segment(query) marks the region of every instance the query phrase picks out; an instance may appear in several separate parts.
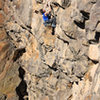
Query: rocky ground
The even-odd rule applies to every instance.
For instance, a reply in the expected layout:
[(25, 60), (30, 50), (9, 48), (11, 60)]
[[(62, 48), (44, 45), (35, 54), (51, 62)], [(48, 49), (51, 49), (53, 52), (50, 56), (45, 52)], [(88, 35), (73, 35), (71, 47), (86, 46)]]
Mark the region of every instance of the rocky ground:
[(45, 3), (43, 0), (0, 0), (0, 100), (100, 100), (100, 0), (53, 0), (52, 7), (57, 19), (57, 25), (55, 29), (55, 33), (53, 36), (51, 27), (44, 27), (42, 17), (39, 10), (44, 7)]

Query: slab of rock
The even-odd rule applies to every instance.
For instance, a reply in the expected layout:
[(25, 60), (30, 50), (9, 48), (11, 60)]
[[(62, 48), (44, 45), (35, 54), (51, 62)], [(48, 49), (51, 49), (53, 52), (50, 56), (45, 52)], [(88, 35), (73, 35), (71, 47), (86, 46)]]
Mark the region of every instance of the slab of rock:
[(100, 51), (98, 43), (97, 45), (90, 45), (88, 54), (89, 58), (95, 61), (98, 61), (100, 56)]
[(17, 11), (18, 14), (20, 19), (21, 19), (24, 24), (30, 26), (32, 19), (31, 20), (32, 16), (32, 0), (28, 0), (24, 1), (25, 0), (20, 0), (20, 2), (18, 2), (16, 6), (18, 6)]

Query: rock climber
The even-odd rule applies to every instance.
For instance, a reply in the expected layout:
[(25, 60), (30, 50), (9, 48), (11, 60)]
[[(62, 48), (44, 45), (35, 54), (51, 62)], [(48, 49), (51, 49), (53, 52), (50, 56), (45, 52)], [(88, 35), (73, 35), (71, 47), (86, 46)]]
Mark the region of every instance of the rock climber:
[[(43, 18), (44, 23), (42, 23), (46, 26), (44, 27), (51, 26), (52, 28), (52, 34), (56, 33), (55, 32), (56, 24), (56, 18), (51, 4), (52, 2), (52, 0), (45, 0), (45, 4), (43, 8), (43, 9), (40, 10), (41, 13)], [(53, 11), (53, 15), (52, 13)]]
[(50, 12), (47, 13), (44, 9), (41, 9), (40, 11), (42, 15), (44, 23), (43, 23), (45, 27), (50, 26), (52, 27), (52, 33), (54, 36), (54, 31), (56, 27), (56, 17), (50, 14), (52, 13)]
[(56, 17), (52, 16), (51, 15), (50, 11), (49, 13), (44, 12), (46, 11), (42, 9), (40, 11), (42, 15), (45, 27), (46, 26), (51, 26), (55, 28), (56, 26)]

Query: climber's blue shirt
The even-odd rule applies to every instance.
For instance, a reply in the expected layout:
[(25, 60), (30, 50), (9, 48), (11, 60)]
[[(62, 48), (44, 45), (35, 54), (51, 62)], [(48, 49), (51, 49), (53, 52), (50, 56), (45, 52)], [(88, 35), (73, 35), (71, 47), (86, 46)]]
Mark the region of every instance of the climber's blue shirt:
[(43, 15), (42, 13), (43, 19), (44, 21), (48, 21), (49, 19), (47, 15), (46, 17), (44, 12)]

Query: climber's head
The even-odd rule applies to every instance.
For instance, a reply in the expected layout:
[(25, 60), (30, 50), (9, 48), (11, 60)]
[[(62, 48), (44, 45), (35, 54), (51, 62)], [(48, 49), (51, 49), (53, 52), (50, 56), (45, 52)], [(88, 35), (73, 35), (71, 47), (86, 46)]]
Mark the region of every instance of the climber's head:
[(44, 9), (40, 9), (40, 13), (43, 14), (45, 13), (45, 10)]

